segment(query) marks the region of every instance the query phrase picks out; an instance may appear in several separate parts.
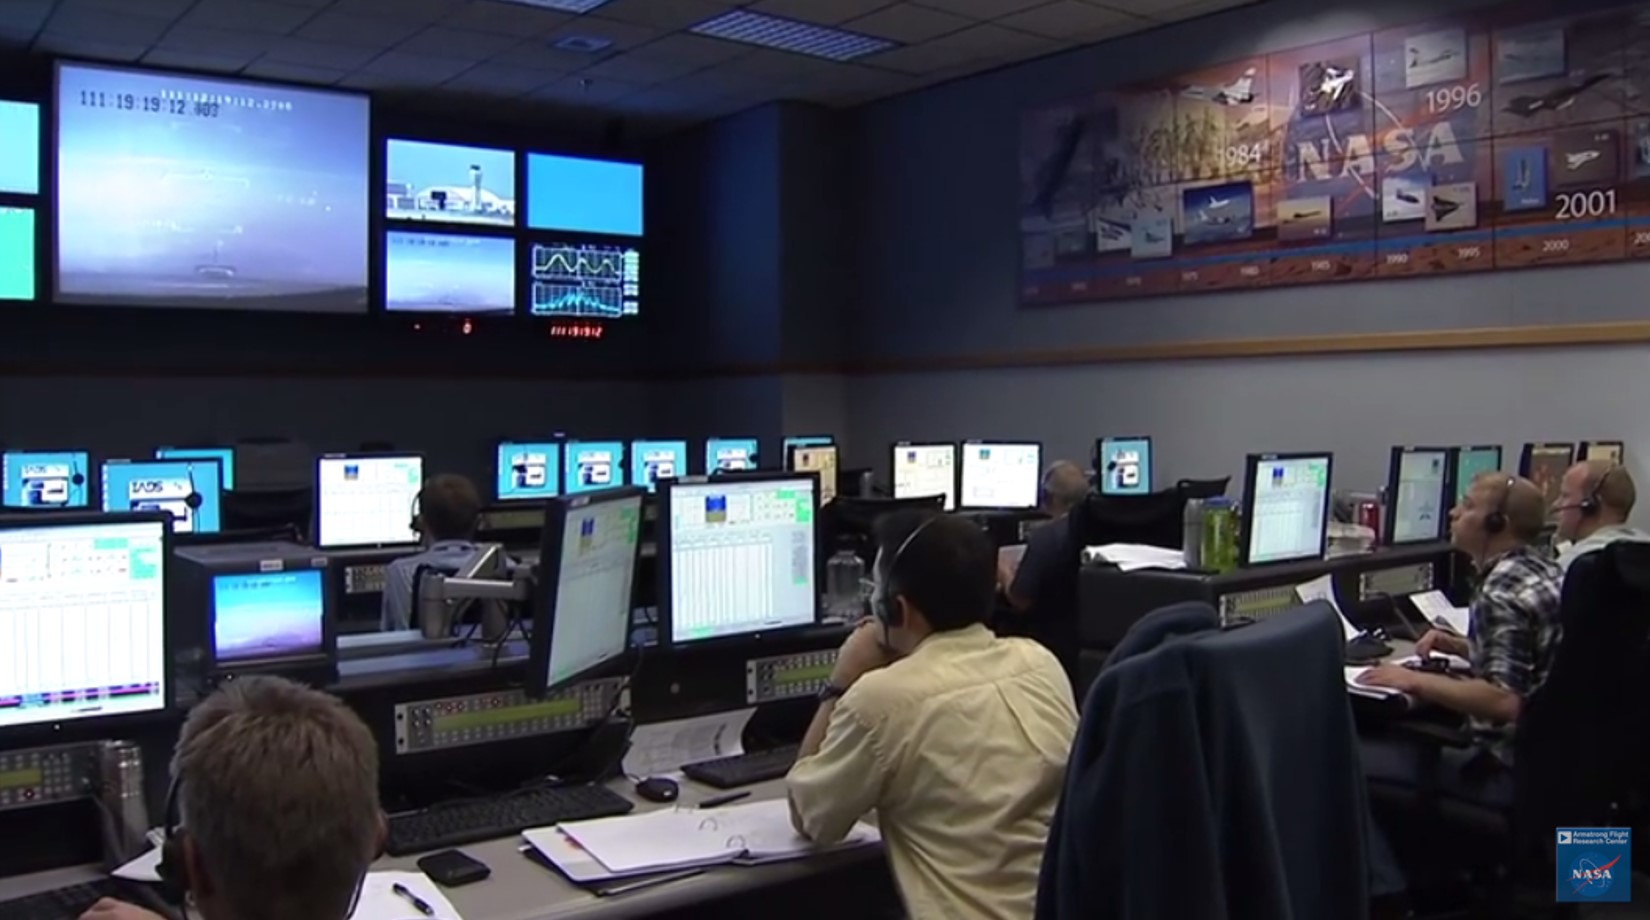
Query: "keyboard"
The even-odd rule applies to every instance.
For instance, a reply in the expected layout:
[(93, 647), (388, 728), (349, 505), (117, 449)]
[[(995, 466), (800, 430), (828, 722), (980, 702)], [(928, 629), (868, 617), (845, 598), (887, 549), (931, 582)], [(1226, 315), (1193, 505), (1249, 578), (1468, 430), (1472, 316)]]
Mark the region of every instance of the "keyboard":
[(7, 920), (76, 920), (95, 903), (106, 896), (151, 909), (161, 906), (155, 896), (137, 887), (110, 878), (97, 881), (55, 889), (13, 900), (0, 901), (0, 918)]
[(686, 776), (696, 781), (721, 789), (740, 787), (782, 777), (787, 774), (797, 757), (799, 746), (787, 746), (764, 751), (704, 761), (683, 765), (681, 769)]
[(603, 786), (574, 785), (540, 788), (481, 801), (436, 805), (424, 810), (393, 815), (389, 820), (389, 835), (385, 850), (392, 856), (401, 856), (514, 835), (525, 829), (549, 826), (559, 823), (622, 815), (630, 812), (635, 807), (630, 801)]

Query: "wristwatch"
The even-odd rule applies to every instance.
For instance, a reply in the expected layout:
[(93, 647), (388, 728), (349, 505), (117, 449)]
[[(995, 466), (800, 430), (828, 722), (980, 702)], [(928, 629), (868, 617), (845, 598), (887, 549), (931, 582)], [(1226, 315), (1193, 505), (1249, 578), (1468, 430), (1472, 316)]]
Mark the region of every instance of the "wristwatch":
[(841, 698), (848, 692), (846, 688), (839, 687), (833, 684), (828, 683), (817, 693), (817, 699), (821, 704)]

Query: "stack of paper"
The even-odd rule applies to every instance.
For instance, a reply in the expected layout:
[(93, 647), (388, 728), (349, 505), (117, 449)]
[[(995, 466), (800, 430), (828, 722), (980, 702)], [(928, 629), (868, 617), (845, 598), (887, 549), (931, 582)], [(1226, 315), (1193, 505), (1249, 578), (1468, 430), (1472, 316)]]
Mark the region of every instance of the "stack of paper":
[(1410, 595), (1410, 599), (1425, 620), (1433, 626), (1451, 631), (1463, 637), (1467, 636), (1470, 628), (1470, 615), (1467, 609), (1454, 606), (1441, 591), (1434, 590)]
[(1125, 572), (1151, 568), (1175, 570), (1185, 569), (1184, 557), (1181, 550), (1138, 544), (1110, 544), (1102, 546), (1084, 548), (1084, 564), (1098, 560), (1110, 563)]

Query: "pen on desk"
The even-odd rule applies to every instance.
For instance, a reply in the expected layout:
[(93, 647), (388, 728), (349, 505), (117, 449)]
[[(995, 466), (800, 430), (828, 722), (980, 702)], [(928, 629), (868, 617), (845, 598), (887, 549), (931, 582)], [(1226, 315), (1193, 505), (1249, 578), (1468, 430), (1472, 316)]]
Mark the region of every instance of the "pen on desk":
[(716, 796), (704, 800), (699, 803), (698, 808), (710, 808), (725, 805), (748, 797), (752, 794), (749, 790), (745, 790)]
[(429, 917), (434, 916), (434, 910), (430, 905), (402, 884), (394, 883), (391, 887), (392, 893), (406, 900), (424, 916)]

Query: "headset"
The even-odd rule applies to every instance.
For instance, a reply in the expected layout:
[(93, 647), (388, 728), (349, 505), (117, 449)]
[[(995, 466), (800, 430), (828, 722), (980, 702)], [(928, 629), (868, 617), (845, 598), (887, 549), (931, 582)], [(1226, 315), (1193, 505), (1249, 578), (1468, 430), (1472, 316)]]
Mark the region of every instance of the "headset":
[(1603, 488), (1618, 467), (1612, 466), (1606, 469), (1583, 500), (1573, 507), (1584, 517), (1588, 517), (1598, 514), (1602, 507), (1601, 493)]
[(893, 602), (894, 592), (892, 587), (896, 582), (896, 577), (900, 561), (907, 550), (924, 530), (942, 515), (935, 515), (922, 522), (904, 539), (896, 550), (887, 567), (887, 575), (885, 579), (875, 579), (876, 586), (871, 599), (872, 614), (885, 630), (903, 625), (903, 614)]
[(1503, 493), (1499, 497), (1495, 508), (1485, 516), (1483, 523), (1483, 530), (1487, 536), (1497, 535), (1506, 530), (1509, 523), (1506, 512), (1511, 493), (1516, 484), (1516, 479), (1508, 476), (1505, 481)]
[(410, 511), (409, 530), (422, 536), (423, 532), (423, 524), (421, 512), (421, 496), (424, 488), (422, 485), (419, 492), (415, 493), (410, 504)]

